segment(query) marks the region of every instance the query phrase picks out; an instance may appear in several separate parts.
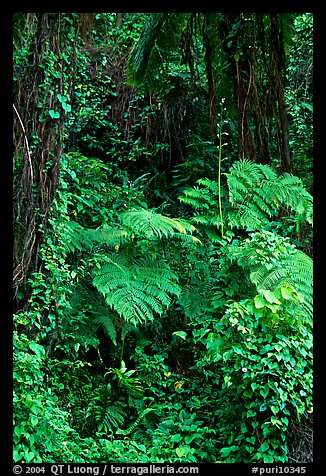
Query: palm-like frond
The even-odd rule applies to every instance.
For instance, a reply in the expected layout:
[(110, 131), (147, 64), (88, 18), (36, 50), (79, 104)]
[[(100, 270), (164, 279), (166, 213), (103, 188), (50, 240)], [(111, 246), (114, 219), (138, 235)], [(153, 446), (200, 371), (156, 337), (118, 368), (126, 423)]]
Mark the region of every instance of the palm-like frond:
[(126, 417), (126, 413), (119, 407), (115, 405), (109, 405), (103, 409), (101, 413), (97, 414), (98, 418), (98, 429), (99, 431), (103, 430), (108, 433), (114, 432), (120, 428), (124, 423)]
[(98, 430), (108, 433), (113, 433), (123, 425), (127, 414), (119, 407), (111, 403), (112, 396), (111, 393), (111, 385), (109, 384), (105, 387), (99, 388), (97, 392), (90, 401), (86, 414), (86, 420), (90, 419), (96, 422), (98, 426)]

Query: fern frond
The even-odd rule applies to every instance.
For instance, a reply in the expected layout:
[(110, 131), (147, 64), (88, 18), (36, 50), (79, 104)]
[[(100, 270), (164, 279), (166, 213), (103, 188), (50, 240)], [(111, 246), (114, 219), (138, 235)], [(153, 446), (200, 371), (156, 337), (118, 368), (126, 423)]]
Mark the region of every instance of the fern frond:
[(87, 340), (89, 333), (94, 339), (96, 336), (96, 330), (101, 326), (105, 332), (116, 346), (116, 330), (114, 322), (114, 316), (111, 309), (105, 302), (103, 298), (96, 290), (92, 290), (85, 285), (79, 284), (74, 288), (74, 292), (70, 300), (70, 314), (77, 317), (78, 330), (75, 326), (74, 332), (79, 334), (81, 341)]
[(254, 284), (256, 284), (258, 290), (265, 289), (274, 290), (283, 285), (292, 285), (303, 298), (303, 304), (302, 304), (310, 319), (313, 317), (313, 284), (312, 261), (309, 257), (300, 251), (298, 249), (292, 259), (282, 260), (282, 262), (271, 269), (266, 269), (266, 266), (262, 266), (250, 275)]
[(304, 188), (302, 182), (299, 178), (287, 173), (278, 176), (270, 166), (258, 164), (245, 159), (237, 162), (231, 167), (230, 171), (227, 175), (227, 179), (229, 191), (229, 201), (233, 208), (229, 214), (230, 226), (247, 227), (259, 229), (268, 222), (270, 218), (277, 215), (281, 207), (290, 209), (297, 213), (304, 211), (303, 215), (306, 220), (311, 220), (312, 212), (312, 197)]
[(100, 243), (104, 243), (112, 247), (123, 244), (126, 240), (129, 234), (124, 230), (123, 230), (106, 225), (101, 228), (95, 230), (91, 229), (86, 229), (87, 237), (92, 241)]
[(62, 231), (62, 235), (65, 239), (61, 241), (68, 252), (73, 252), (76, 250), (91, 249), (93, 244), (92, 240), (88, 236), (86, 231), (84, 227), (82, 227), (78, 222), (70, 221), (65, 223)]
[(186, 234), (187, 232), (183, 225), (179, 221), (160, 214), (152, 210), (140, 209), (136, 210), (130, 210), (125, 212), (120, 215), (120, 219), (123, 224), (131, 228), (134, 233), (139, 233), (144, 235), (148, 238), (155, 237), (159, 238), (172, 236), (177, 232)]
[(204, 209), (209, 210), (210, 206), (214, 205), (217, 201), (217, 194), (213, 194), (211, 190), (200, 188), (196, 186), (194, 187), (185, 189), (183, 193), (178, 199), (182, 202), (191, 205), (195, 208), (200, 210)]
[(98, 306), (95, 310), (92, 311), (93, 317), (94, 317), (93, 322), (98, 325), (100, 325), (108, 336), (109, 336), (112, 341), (114, 345), (117, 345), (116, 337), (117, 337), (116, 327), (113, 321), (113, 320), (112, 316), (108, 313), (108, 309), (103, 307)]
[(111, 263), (104, 265), (101, 269), (94, 272), (94, 276), (93, 283), (97, 288), (105, 296), (107, 304), (128, 322), (134, 324), (145, 323), (146, 321), (154, 319), (154, 313), (161, 314), (171, 303), (171, 296), (179, 294), (181, 290), (179, 285), (177, 284), (178, 278), (170, 269), (167, 264), (161, 261), (153, 261), (148, 258), (144, 258), (127, 262), (126, 259), (116, 256), (110, 257)]
[(146, 408), (148, 409), (144, 409), (137, 418), (128, 428), (124, 430), (120, 428), (115, 432), (118, 434), (124, 435), (128, 435), (133, 432), (135, 428), (139, 426), (140, 423), (148, 413), (154, 411), (154, 408)]
[(178, 302), (182, 307), (184, 311), (185, 315), (191, 319), (199, 315), (203, 312), (202, 293), (198, 290), (193, 287), (188, 286), (183, 290), (178, 299)]
[(215, 194), (217, 197), (218, 193), (218, 185), (217, 181), (211, 180), (207, 178), (204, 178), (197, 180), (197, 183), (204, 186), (205, 187)]
[(98, 430), (101, 431), (103, 428), (107, 432), (113, 432), (123, 425), (126, 417), (126, 413), (120, 408), (114, 405), (110, 405), (105, 408), (103, 413), (99, 422)]
[(313, 301), (313, 264), (312, 259), (300, 250), (296, 249), (287, 239), (267, 231), (252, 234), (251, 238), (246, 240), (240, 247), (230, 247), (230, 252), (233, 258), (237, 259), (239, 265), (250, 269), (250, 279), (256, 286), (258, 291), (265, 289), (273, 291), (280, 286), (287, 284), (293, 286), (303, 299), (302, 305), (309, 319), (312, 319)]
[(101, 228), (95, 229), (85, 228), (77, 222), (70, 221), (65, 223), (62, 231), (62, 235), (64, 238), (62, 241), (67, 251), (72, 252), (79, 250), (92, 249), (95, 242), (100, 243), (104, 243), (109, 246), (112, 247), (123, 244), (127, 239), (128, 235), (127, 231), (105, 225)]

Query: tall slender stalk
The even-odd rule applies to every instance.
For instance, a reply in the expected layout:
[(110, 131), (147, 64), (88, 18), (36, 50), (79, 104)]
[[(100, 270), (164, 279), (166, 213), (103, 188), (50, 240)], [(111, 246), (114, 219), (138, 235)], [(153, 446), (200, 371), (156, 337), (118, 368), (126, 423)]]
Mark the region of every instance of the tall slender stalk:
[(127, 332), (126, 333), (125, 329), (122, 329), (122, 333), (121, 338), (122, 343), (119, 362), (119, 369), (121, 369), (123, 358), (124, 349), (125, 345), (125, 340)]
[(223, 113), (223, 108), (224, 98), (222, 98), (221, 103), (220, 121), (219, 132), (219, 141), (218, 168), (218, 194), (219, 212), (221, 228), (221, 235), (222, 239), (224, 237), (223, 220), (222, 206), (221, 197), (221, 173), (222, 151), (222, 135)]

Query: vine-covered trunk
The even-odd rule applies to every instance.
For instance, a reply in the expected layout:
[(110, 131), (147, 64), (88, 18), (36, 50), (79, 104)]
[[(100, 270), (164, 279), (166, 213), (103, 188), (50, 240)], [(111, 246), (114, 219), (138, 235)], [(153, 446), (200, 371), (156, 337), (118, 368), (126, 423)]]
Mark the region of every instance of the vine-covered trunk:
[[(251, 30), (241, 16), (237, 23), (228, 24), (229, 35), (237, 39), (230, 43), (230, 52), (233, 56), (231, 62), (233, 66), (238, 120), (238, 158), (247, 158), (265, 164), (270, 164), (274, 160), (280, 163), (281, 171), (292, 172), (289, 136), (289, 125), (284, 94), (284, 73), (285, 69), (284, 56), (284, 43), (282, 21), (280, 14), (260, 15), (253, 15), (250, 20)], [(244, 39), (244, 35), (250, 45), (250, 49)], [(241, 56), (237, 51), (241, 49)], [(265, 35), (268, 31), (268, 39)]]
[(70, 99), (69, 85), (65, 84), (65, 69), (73, 64), (73, 59), (65, 56), (62, 13), (39, 13), (26, 16), (26, 28), (30, 28), (31, 32), (29, 44), (24, 46), (29, 49), (28, 61), (22, 64), (16, 75), (14, 99), (14, 149), (16, 161), (14, 172), (14, 269), (13, 278), (15, 295), (24, 283), (29, 271), (38, 269), (39, 265), (37, 252), (48, 223), (52, 203), (57, 185), (60, 160), (63, 149), (63, 121)]

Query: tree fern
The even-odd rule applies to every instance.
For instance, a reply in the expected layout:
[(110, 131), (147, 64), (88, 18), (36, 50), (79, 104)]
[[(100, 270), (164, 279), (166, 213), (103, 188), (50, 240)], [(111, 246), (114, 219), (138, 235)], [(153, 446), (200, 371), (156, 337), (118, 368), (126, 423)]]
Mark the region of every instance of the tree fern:
[[(281, 209), (288, 209), (297, 217), (293, 219), (301, 222), (305, 221), (312, 224), (312, 197), (304, 188), (302, 182), (299, 178), (287, 173), (278, 176), (274, 170), (268, 165), (258, 164), (245, 159), (234, 163), (227, 174), (227, 192), (221, 184), (221, 197), (224, 201), (223, 210), (227, 225), (231, 228), (244, 228), (252, 230), (261, 230), (273, 217), (277, 217)], [(215, 239), (219, 238), (217, 232), (220, 228), (220, 219), (218, 211), (218, 183), (206, 178), (197, 181), (198, 186), (185, 189), (179, 200), (183, 203), (192, 206), (195, 210), (192, 220), (203, 227), (208, 235)]]
[(91, 229), (87, 229), (86, 232), (88, 239), (94, 241), (92, 242), (104, 243), (111, 247), (115, 247), (115, 246), (123, 244), (127, 240), (128, 236), (127, 231), (119, 228), (106, 225), (102, 227), (95, 230)]
[(251, 273), (251, 279), (253, 283), (257, 285), (258, 290), (263, 289), (273, 290), (285, 284), (292, 285), (300, 294), (304, 298), (303, 305), (309, 317), (312, 318), (313, 314), (313, 267), (311, 258), (301, 251), (299, 250), (295, 250), (292, 257), (284, 258), (270, 269), (266, 268), (266, 265), (259, 265), (256, 270)]
[[(204, 179), (200, 179), (196, 182), (203, 187), (189, 187), (184, 190), (183, 195), (179, 196), (179, 200), (184, 204), (192, 206), (195, 210), (191, 220), (202, 229), (203, 229), (212, 241), (217, 241), (221, 238), (217, 231), (220, 229), (221, 223), (218, 207), (219, 195), (217, 182), (206, 178)], [(221, 190), (221, 198), (225, 198), (225, 191), (223, 187)]]
[(153, 261), (149, 258), (141, 258), (128, 261), (125, 257), (114, 255), (110, 255), (110, 263), (104, 265), (101, 269), (94, 271), (94, 276), (93, 283), (100, 292), (105, 296), (107, 304), (113, 309), (126, 321), (132, 324), (146, 323), (149, 320), (153, 320), (155, 312), (160, 315), (167, 309), (171, 303), (171, 296), (180, 294), (180, 288), (177, 283), (178, 279), (165, 262), (161, 261)]
[(142, 209), (134, 209), (136, 210), (125, 211), (120, 217), (123, 224), (128, 226), (135, 232), (143, 234), (147, 237), (150, 238), (154, 236), (161, 238), (163, 236), (167, 237), (175, 234), (176, 230), (182, 233), (186, 233), (186, 229), (177, 221), (150, 210)]
[(93, 242), (87, 234), (85, 228), (78, 223), (73, 221), (68, 222), (64, 223), (61, 233), (64, 238), (62, 241), (63, 245), (68, 252), (73, 252), (76, 250), (82, 250), (92, 248)]

